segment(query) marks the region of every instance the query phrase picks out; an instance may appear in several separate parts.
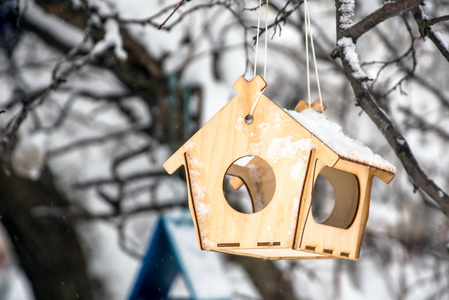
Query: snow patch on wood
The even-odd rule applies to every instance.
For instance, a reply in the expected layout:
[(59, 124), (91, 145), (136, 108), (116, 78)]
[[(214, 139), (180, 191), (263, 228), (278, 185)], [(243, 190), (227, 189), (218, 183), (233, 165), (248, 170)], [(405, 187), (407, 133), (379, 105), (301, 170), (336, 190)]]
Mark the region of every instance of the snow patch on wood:
[(263, 122), (258, 125), (259, 133), (259, 138), (262, 138), (266, 133), (268, 131), (271, 129), (271, 125), (269, 123)]
[(309, 153), (315, 146), (310, 138), (305, 138), (307, 139), (294, 140), (293, 136), (290, 136), (274, 138), (270, 144), (267, 153), (267, 157), (273, 165), (277, 163), (284, 158), (288, 158), (295, 159), (302, 156), (305, 153)]
[(236, 128), (236, 130), (241, 131), (243, 130), (243, 127), (245, 122), (243, 117), (239, 116), (237, 119)]
[(256, 156), (260, 155), (261, 148), (262, 144), (262, 142), (258, 142), (260, 143), (253, 143), (249, 144), (248, 148), (248, 152), (252, 155), (256, 155)]
[(203, 165), (199, 160), (197, 156), (187, 155), (187, 159), (188, 159), (192, 193), (193, 199), (197, 214), (198, 223), (202, 229), (200, 233), (203, 246), (207, 249), (215, 246), (215, 243), (209, 239), (209, 233), (207, 230), (207, 225), (209, 222), (209, 215), (212, 209), (210, 204), (207, 204), (205, 201), (207, 189), (204, 180), (203, 169)]
[(299, 195), (298, 197), (294, 198), (293, 203), (292, 212), (290, 218), (291, 222), (290, 223), (290, 228), (287, 233), (287, 238), (288, 240), (292, 239), (295, 232), (297, 221), (298, 212), (300, 201)]
[(296, 164), (292, 166), (291, 170), (290, 175), (293, 179), (298, 185), (301, 188), (303, 184), (306, 171), (307, 167), (308, 155), (304, 155), (301, 160), (299, 158)]

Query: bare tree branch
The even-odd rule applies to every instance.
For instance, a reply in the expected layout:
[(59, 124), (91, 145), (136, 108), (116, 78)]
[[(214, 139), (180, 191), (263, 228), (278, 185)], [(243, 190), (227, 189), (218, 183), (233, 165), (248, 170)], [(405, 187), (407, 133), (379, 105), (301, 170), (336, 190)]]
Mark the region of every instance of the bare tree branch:
[[(423, 171), (415, 157), (406, 140), (396, 128), (392, 121), (378, 105), (372, 95), (363, 79), (355, 75), (361, 70), (360, 63), (347, 55), (348, 51), (355, 51), (355, 45), (349, 49), (351, 45), (340, 45), (337, 49), (337, 53), (341, 60), (347, 77), (350, 82), (355, 95), (357, 103), (367, 114), (376, 125), (380, 131), (384, 136), (400, 160), (406, 171), (410, 177), (415, 188), (420, 188), (436, 202), (441, 208), (445, 215), (449, 217), (449, 196), (432, 180)], [(336, 0), (337, 14), (337, 28), (341, 28), (340, 20), (342, 0)], [(337, 39), (339, 40), (344, 37), (352, 37), (343, 35), (343, 31), (337, 29)]]
[(404, 107), (400, 108), (400, 109), (408, 118), (405, 124), (411, 128), (419, 128), (422, 132), (431, 131), (435, 133), (441, 138), (446, 140), (449, 141), (449, 132), (446, 131), (442, 128), (434, 124), (430, 124), (426, 119), (414, 113), (411, 109)]
[(61, 155), (67, 153), (68, 151), (72, 151), (88, 146), (94, 145), (100, 143), (106, 142), (112, 139), (118, 138), (132, 134), (142, 132), (148, 130), (148, 125), (136, 125), (125, 129), (113, 132), (97, 137), (88, 138), (82, 139), (61, 147), (48, 151), (46, 155), (48, 158), (51, 157)]
[(424, 0), (404, 0), (400, 1), (392, 2), (387, 2), (380, 8), (358, 22), (344, 29), (341, 36), (349, 36), (356, 40), (364, 34), (382, 22), (394, 16), (396, 16), (408, 11), (417, 6)]
[(187, 207), (187, 199), (183, 199), (182, 201), (164, 201), (166, 204), (158, 204), (142, 206), (121, 212), (119, 217), (115, 212), (105, 213), (90, 213), (83, 209), (74, 207), (61, 207), (39, 206), (33, 208), (32, 213), (35, 217), (44, 218), (52, 218), (63, 219), (67, 221), (96, 220), (110, 220), (118, 217), (122, 218), (146, 212), (161, 212), (172, 208), (181, 207)]
[(449, 15), (444, 15), (446, 16), (437, 17), (430, 20), (429, 21), (429, 25), (431, 26), (441, 22), (449, 21)]
[(440, 52), (446, 59), (449, 63), (449, 50), (447, 44), (442, 41), (442, 37), (439, 33), (435, 32), (431, 26), (432, 24), (432, 20), (429, 20), (423, 11), (421, 7), (413, 9), (413, 15), (419, 28), (420, 32), (423, 37), (427, 37), (433, 42)]
[(54, 76), (52, 82), (38, 92), (30, 96), (25, 97), (22, 101), (22, 108), (19, 114), (17, 115), (5, 134), (0, 140), (0, 157), (3, 156), (8, 147), (15, 139), (20, 126), (27, 116), (31, 106), (35, 103), (40, 101), (46, 97), (49, 93), (58, 89), (60, 85), (66, 82), (68, 77), (75, 72), (80, 70), (84, 66), (90, 62), (91, 62), (94, 57), (87, 56), (79, 60), (74, 62), (68, 67), (65, 70)]
[(79, 182), (73, 186), (77, 188), (84, 189), (99, 185), (110, 184), (126, 183), (135, 180), (146, 179), (154, 177), (169, 176), (169, 174), (164, 170), (158, 170), (156, 171), (148, 171), (135, 173), (130, 175), (118, 178), (102, 178), (88, 181), (84, 182)]

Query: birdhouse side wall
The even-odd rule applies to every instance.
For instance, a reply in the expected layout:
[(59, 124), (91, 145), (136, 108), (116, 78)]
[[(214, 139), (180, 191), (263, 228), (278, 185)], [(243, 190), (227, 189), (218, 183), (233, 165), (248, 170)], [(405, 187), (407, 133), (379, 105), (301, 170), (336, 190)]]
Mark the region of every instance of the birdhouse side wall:
[(314, 157), (315, 171), (311, 173), (311, 177), (307, 181), (304, 193), (304, 201), (301, 210), (300, 223), (296, 246), (299, 250), (326, 254), (335, 257), (351, 259), (355, 260), (359, 257), (360, 246), (368, 216), (370, 194), (373, 174), (368, 167), (343, 160), (339, 160), (333, 168), (353, 174), (357, 177), (359, 184), (359, 196), (356, 213), (352, 222), (348, 228), (339, 228), (323, 224), (316, 223), (313, 217), (311, 208), (312, 200), (312, 193), (315, 182), (322, 168), (326, 166), (318, 157)]

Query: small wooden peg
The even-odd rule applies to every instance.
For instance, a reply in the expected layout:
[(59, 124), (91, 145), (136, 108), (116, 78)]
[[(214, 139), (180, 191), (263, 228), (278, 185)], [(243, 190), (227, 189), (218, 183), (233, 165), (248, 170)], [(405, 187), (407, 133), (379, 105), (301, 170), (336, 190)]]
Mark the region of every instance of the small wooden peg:
[[(327, 107), (325, 106), (323, 102), (322, 104), (320, 99), (316, 99), (311, 105), (311, 108), (320, 113), (322, 113)], [(309, 108), (309, 104), (304, 100), (302, 100), (296, 105), (295, 110), (295, 111), (300, 112), (305, 109), (307, 109)]]

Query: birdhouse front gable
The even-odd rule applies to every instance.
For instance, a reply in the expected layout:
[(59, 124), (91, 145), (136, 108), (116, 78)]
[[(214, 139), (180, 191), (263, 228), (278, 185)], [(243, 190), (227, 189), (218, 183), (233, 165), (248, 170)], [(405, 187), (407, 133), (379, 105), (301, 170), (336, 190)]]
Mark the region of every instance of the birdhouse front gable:
[[(283, 110), (261, 93), (266, 84), (261, 77), (258, 76), (249, 82), (242, 78), (238, 79), (234, 86), (238, 94), (176, 152), (163, 166), (170, 174), (182, 165), (186, 167), (189, 190), (189, 203), (196, 226), (201, 249), (223, 251), (231, 250), (273, 247), (292, 249), (297, 228), (301, 193), (305, 179), (311, 151), (323, 151), (323, 147), (316, 147), (319, 141)], [(274, 174), (276, 182), (272, 199), (265, 208), (253, 214), (243, 214), (236, 211), (227, 203), (223, 191), (224, 178), (235, 161), (244, 156), (254, 156), (266, 162)], [(245, 121), (258, 97), (259, 101), (253, 113), (253, 122), (249, 125)], [(336, 154), (331, 154), (324, 160), (332, 166), (338, 158)], [(254, 226), (261, 228), (255, 233), (249, 228)], [(293, 188), (284, 189), (283, 184)]]

